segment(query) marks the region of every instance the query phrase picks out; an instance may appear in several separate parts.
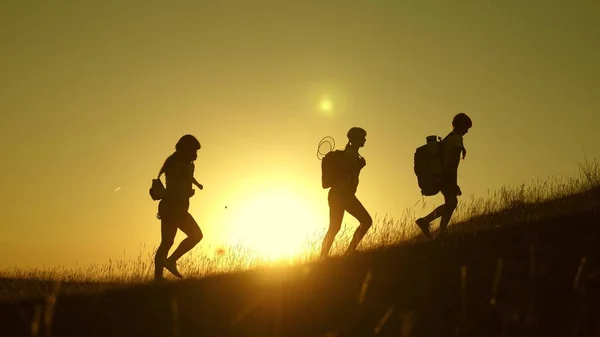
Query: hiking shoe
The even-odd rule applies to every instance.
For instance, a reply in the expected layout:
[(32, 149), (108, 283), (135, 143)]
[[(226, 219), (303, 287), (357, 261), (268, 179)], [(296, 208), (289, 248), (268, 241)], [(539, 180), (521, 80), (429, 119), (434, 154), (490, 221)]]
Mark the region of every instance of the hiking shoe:
[(422, 218), (420, 218), (416, 220), (417, 227), (418, 226), (426, 237), (430, 238), (431, 236), (430, 231), (430, 227), (429, 229), (430, 224), (424, 219)]
[(178, 278), (183, 278), (183, 276), (177, 269), (176, 262), (168, 259), (166, 259), (163, 264), (165, 268), (175, 276)]

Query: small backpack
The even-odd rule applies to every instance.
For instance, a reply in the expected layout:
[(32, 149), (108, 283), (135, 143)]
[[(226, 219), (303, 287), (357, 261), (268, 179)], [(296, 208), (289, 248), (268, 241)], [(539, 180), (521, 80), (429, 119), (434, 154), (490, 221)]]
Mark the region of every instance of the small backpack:
[(331, 188), (341, 177), (343, 177), (345, 167), (344, 166), (344, 150), (334, 150), (327, 153), (322, 159), (321, 165), (322, 181), (322, 188), (325, 189)]
[(156, 201), (163, 199), (166, 193), (166, 190), (162, 182), (158, 176), (157, 178), (152, 180), (152, 184), (150, 189), (149, 190), (150, 195), (153, 200)]
[(417, 177), (417, 182), (423, 196), (432, 196), (437, 194), (441, 191), (443, 180), (443, 155), (442, 157), (443, 142), (442, 138), (434, 135), (426, 137), (427, 143), (417, 148), (414, 155), (414, 171)]

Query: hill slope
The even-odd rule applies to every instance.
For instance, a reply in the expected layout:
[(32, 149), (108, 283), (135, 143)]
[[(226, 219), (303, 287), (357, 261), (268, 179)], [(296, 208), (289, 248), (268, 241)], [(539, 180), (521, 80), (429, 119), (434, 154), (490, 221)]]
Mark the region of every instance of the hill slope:
[(48, 301), (30, 300), (2, 304), (1, 330), (15, 336), (30, 336), (31, 322), (39, 322), (40, 334), (44, 329), (46, 317), (53, 336), (351, 336), (466, 336), (495, 336), (520, 334), (546, 336), (561, 335), (600, 336), (600, 302), (599, 247), (600, 215), (592, 210), (541, 221), (535, 221), (488, 231), (455, 234), (433, 240), (413, 243), (295, 267), (258, 270), (162, 284), (152, 284), (109, 290), (98, 294), (60, 295), (54, 305), (47, 305)]

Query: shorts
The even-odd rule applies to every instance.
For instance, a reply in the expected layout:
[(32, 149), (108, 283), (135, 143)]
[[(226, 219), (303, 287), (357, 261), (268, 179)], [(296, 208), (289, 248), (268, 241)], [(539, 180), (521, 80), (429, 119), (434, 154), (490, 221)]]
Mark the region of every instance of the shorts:
[(181, 221), (187, 216), (189, 209), (189, 198), (165, 198), (160, 201), (158, 207), (158, 215), (161, 220), (174, 221), (176, 222)]
[(440, 191), (445, 197), (455, 197), (459, 196), (459, 189), (457, 185), (449, 184), (443, 183), (445, 184), (442, 184)]

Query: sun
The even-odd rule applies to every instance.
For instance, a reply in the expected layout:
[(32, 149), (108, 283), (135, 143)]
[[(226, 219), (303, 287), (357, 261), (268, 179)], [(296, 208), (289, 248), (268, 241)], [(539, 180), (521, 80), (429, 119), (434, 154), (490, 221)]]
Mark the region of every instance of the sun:
[(323, 98), (320, 102), (320, 109), (325, 112), (328, 112), (332, 110), (333, 106), (333, 104), (331, 100), (326, 98)]
[(334, 113), (334, 105), (332, 100), (329, 96), (325, 95), (320, 98), (318, 102), (318, 109), (321, 115), (328, 117), (332, 117)]
[(303, 252), (306, 247), (307, 239), (314, 235), (315, 228), (323, 220), (317, 216), (309, 200), (284, 188), (271, 188), (248, 198), (236, 213), (231, 224), (233, 228), (232, 243), (237, 243), (249, 248), (268, 261), (297, 256)]

